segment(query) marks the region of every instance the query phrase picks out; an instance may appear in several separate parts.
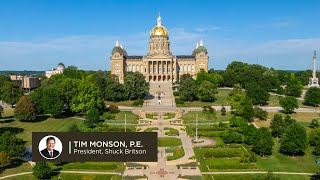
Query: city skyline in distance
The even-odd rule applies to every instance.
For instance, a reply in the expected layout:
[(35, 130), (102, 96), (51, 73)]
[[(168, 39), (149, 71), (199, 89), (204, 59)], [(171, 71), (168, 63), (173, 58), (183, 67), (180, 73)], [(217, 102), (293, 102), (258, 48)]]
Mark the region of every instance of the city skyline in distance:
[(145, 55), (148, 51), (149, 32), (156, 23), (156, 19), (160, 10), (163, 24), (168, 29), (171, 46), (171, 50), (174, 55), (191, 54), (197, 43), (202, 38), (209, 54), (209, 68), (223, 70), (231, 62), (236, 60), (248, 63), (256, 63), (277, 69), (292, 70), (303, 70), (312, 68), (312, 58), (314, 50), (319, 50), (320, 44), (320, 26), (314, 21), (320, 14), (316, 9), (320, 3), (315, 1), (305, 3), (293, 1), (273, 1), (255, 2), (251, 1), (241, 2), (234, 1), (218, 2), (205, 1), (201, 3), (194, 1), (188, 2), (179, 1), (171, 2), (162, 0), (160, 4), (152, 1), (114, 1), (102, 2), (70, 1), (66, 2), (60, 1), (50, 2), (30, 1), (26, 2), (20, 1), (3, 2), (0, 8), (0, 17), (6, 17), (1, 20), (0, 39), (0, 70), (48, 70), (56, 67), (59, 62), (63, 62), (66, 66), (73, 65), (85, 70), (110, 70), (110, 55), (117, 39), (121, 42), (129, 55)]

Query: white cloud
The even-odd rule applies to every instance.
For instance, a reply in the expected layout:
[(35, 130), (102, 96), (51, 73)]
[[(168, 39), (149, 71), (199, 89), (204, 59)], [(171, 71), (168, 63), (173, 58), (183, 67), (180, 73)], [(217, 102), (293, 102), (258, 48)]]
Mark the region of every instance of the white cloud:
[(204, 32), (211, 31), (220, 30), (221, 28), (222, 27), (214, 26), (211, 25), (209, 26), (196, 28), (195, 31), (200, 32)]

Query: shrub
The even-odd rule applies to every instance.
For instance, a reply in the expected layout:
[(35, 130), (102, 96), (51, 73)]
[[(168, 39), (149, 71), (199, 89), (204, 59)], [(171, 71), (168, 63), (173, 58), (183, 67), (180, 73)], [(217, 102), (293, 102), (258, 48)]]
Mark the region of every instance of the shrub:
[(206, 148), (208, 149), (203, 149), (202, 148), (201, 153), (204, 158), (218, 158), (235, 157), (240, 157), (242, 154), (242, 150), (237, 148), (238, 149), (234, 148), (233, 149), (221, 148), (212, 149)]
[(180, 105), (181, 106), (185, 105), (185, 102), (183, 100), (175, 98), (177, 99), (175, 99), (176, 105)]
[(51, 171), (51, 169), (49, 165), (47, 164), (49, 163), (43, 162), (39, 162), (41, 163), (36, 163), (36, 164), (33, 168), (33, 172), (34, 176), (38, 178), (39, 179), (50, 179)]
[(239, 133), (234, 131), (227, 131), (222, 134), (222, 138), (225, 143), (241, 143), (243, 142), (243, 138), (242, 134)]
[(174, 97), (175, 96), (179, 96), (179, 92), (178, 91), (174, 91), (176, 92), (173, 92)]
[(17, 120), (24, 121), (32, 121), (36, 120), (37, 115), (35, 106), (31, 99), (27, 96), (22, 96), (18, 102), (14, 111), (14, 115)]
[(112, 103), (109, 107), (110, 114), (111, 113), (118, 113), (119, 111), (119, 110), (118, 106), (117, 106), (113, 104)]
[(142, 99), (138, 99), (134, 101), (133, 104), (135, 106), (142, 106), (144, 102), (144, 100)]
[(105, 112), (102, 116), (104, 118), (109, 120), (114, 119), (115, 119), (115, 115), (109, 112)]

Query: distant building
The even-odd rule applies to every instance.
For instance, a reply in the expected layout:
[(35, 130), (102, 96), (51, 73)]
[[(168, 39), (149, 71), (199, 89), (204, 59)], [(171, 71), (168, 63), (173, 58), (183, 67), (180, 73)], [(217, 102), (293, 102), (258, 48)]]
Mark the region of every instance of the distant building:
[(36, 88), (40, 86), (40, 81), (38, 77), (30, 77), (24, 76), (10, 75), (10, 77), (11, 81), (16, 82), (20, 88), (27, 90), (30, 90)]
[(53, 75), (58, 74), (63, 74), (64, 68), (65, 70), (65, 65), (63, 63), (59, 63), (56, 69), (54, 69), (46, 71), (45, 75), (48, 79), (49, 78)]

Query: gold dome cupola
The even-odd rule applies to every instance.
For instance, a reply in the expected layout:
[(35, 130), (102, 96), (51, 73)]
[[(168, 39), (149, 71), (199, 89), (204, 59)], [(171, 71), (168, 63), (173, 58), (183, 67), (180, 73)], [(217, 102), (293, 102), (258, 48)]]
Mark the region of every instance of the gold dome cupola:
[(150, 35), (151, 37), (156, 36), (168, 36), (168, 30), (163, 26), (162, 25), (162, 20), (160, 14), (160, 12), (157, 19), (157, 25), (150, 31)]

